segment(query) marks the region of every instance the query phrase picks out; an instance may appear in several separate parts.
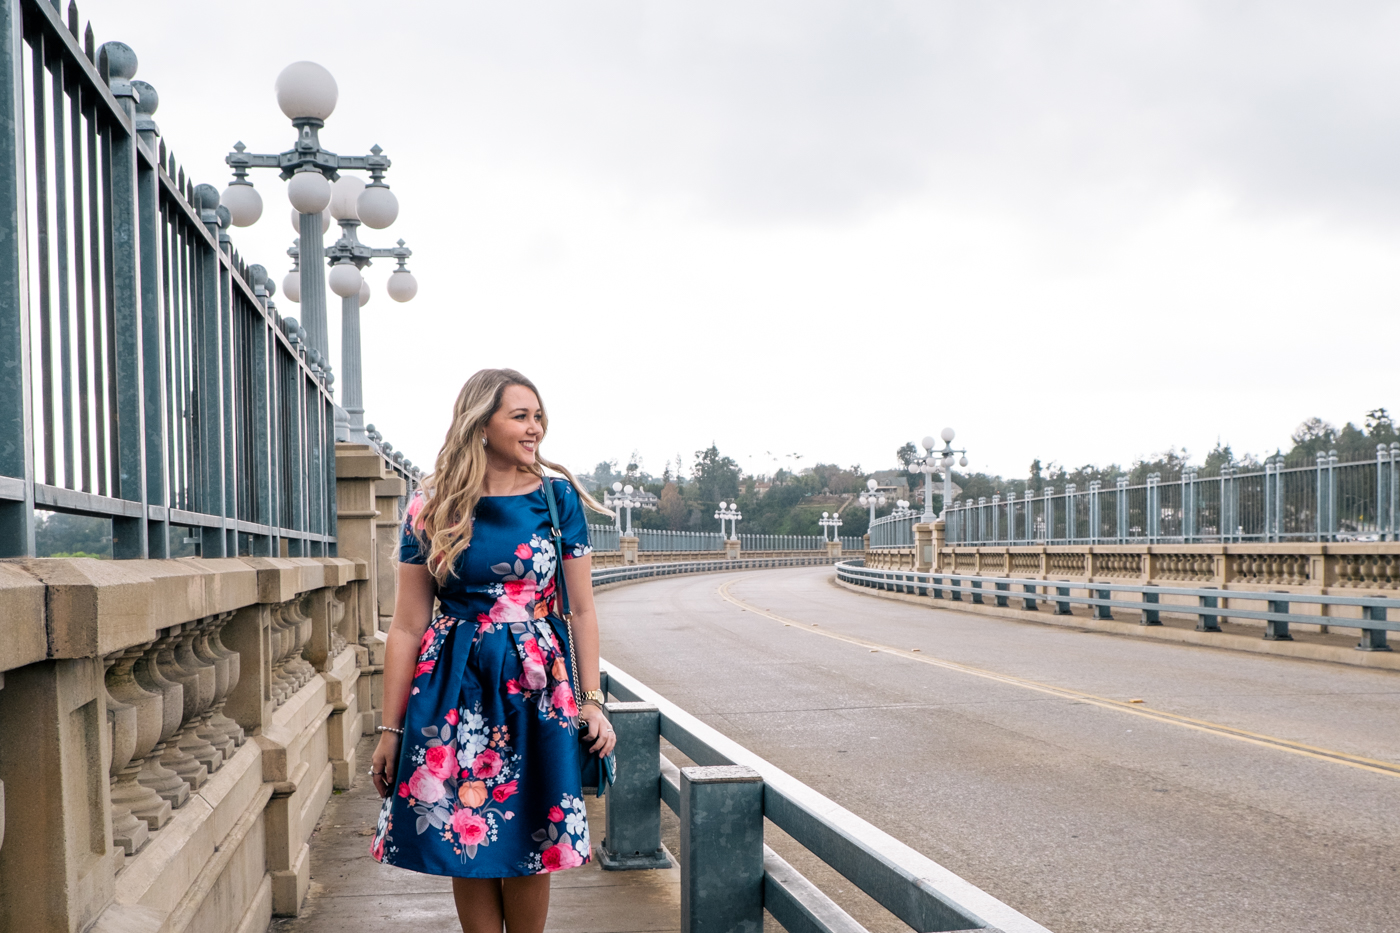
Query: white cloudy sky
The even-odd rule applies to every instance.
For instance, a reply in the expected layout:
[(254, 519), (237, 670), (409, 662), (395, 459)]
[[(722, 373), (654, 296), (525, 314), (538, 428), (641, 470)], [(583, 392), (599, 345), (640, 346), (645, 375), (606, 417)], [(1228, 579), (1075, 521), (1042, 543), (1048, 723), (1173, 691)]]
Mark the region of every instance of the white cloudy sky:
[[(225, 184), (223, 156), (238, 138), (259, 152), (288, 148), (294, 136), (271, 91), (279, 69), (298, 58), (325, 64), (342, 90), (322, 143), (346, 154), (380, 143), (395, 162), (389, 178), (404, 207), (398, 224), (366, 241), (408, 240), (421, 293), (410, 305), (393, 305), (382, 294), (389, 263), (376, 265), (364, 321), (367, 417), (421, 465), (432, 462), (460, 383), (480, 366), (516, 366), (540, 383), (555, 426), (545, 453), (581, 468), (640, 449), (648, 470), (714, 441), (752, 469), (772, 468), (774, 455), (887, 467), (898, 444), (952, 424), (977, 468), (1021, 476), (1032, 457), (1071, 463), (1126, 461), (1177, 444), (1200, 456), (1219, 439), (1255, 453), (1280, 444), (1305, 415), (1356, 421), (1373, 405), (1397, 405), (1392, 356), (1400, 285), (1400, 7), (1393, 3), (1058, 2), (313, 3), (86, 0), (98, 38), (128, 41), (162, 99), (157, 121), (194, 180)], [(243, 255), (282, 275), (292, 235), (283, 183), (269, 171), (255, 177), (268, 207), (260, 224), (235, 233)]]

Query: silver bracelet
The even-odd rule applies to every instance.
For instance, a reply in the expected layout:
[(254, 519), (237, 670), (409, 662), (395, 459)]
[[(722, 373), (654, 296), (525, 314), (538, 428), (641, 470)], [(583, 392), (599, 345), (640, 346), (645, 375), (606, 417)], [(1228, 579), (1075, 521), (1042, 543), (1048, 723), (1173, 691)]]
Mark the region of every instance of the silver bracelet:
[(376, 732), (381, 733), (388, 732), (395, 733), (401, 737), (405, 734), (403, 728), (380, 725), (376, 727)]

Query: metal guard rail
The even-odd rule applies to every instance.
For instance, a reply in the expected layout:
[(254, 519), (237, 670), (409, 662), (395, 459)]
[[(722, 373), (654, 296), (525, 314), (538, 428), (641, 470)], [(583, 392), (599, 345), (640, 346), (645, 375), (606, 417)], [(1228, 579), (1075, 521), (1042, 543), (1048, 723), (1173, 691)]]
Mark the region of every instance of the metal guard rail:
[[(735, 765), (750, 768), (763, 778), (762, 815), (916, 931), (956, 931), (991, 928), (1008, 933), (1050, 933), (1044, 927), (871, 824), (704, 723), (626, 673), (603, 660), (605, 691), (620, 700), (650, 704), (660, 711), (660, 735), (700, 766)], [(787, 931), (798, 933), (866, 933), (864, 928), (767, 846), (763, 848), (763, 906)], [(661, 755), (661, 798), (677, 815), (681, 814), (679, 767)], [(619, 758), (620, 769), (628, 764), (624, 756)]]
[[(1335, 596), (1272, 591), (1256, 591), (1127, 584), (864, 568), (862, 559), (836, 563), (837, 577), (846, 583), (942, 599), (946, 590), (956, 602), (968, 594), (974, 604), (983, 604), (984, 597), (993, 596), (997, 606), (1006, 607), (1010, 599), (1024, 600), (1024, 609), (1036, 610), (1036, 603), (1054, 603), (1056, 614), (1069, 614), (1071, 604), (1093, 606), (1096, 618), (1111, 619), (1112, 608), (1142, 612), (1144, 624), (1160, 624), (1161, 611), (1198, 616), (1198, 631), (1218, 631), (1221, 616), (1266, 622), (1266, 640), (1290, 640), (1289, 623), (1316, 624), (1361, 630), (1362, 638), (1357, 650), (1389, 650), (1386, 632), (1400, 630), (1400, 598)], [(1302, 614), (1289, 611), (1291, 603), (1362, 608), (1362, 619)], [(1254, 610), (1220, 606), (1220, 598), (1267, 602), (1269, 610)], [(1160, 603), (1162, 595), (1195, 598), (1196, 604)], [(1115, 599), (1113, 593), (1137, 594), (1137, 600)], [(1071, 595), (1071, 588), (1091, 592), (1096, 595)], [(1389, 610), (1397, 610), (1397, 619), (1388, 619)], [(1021, 592), (1011, 593), (1012, 585), (1021, 586)]]
[(646, 578), (683, 574), (783, 567), (825, 565), (836, 562), (837, 558), (814, 554), (810, 556), (776, 558), (720, 559), (678, 562), (663, 562), (594, 569), (591, 576), (594, 587)]

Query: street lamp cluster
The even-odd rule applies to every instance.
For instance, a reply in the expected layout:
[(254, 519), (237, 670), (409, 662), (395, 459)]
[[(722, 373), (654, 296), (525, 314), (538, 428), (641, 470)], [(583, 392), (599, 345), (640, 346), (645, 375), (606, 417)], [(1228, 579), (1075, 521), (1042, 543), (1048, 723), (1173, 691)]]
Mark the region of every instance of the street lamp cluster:
[(859, 494), (859, 505), (868, 506), (870, 510), (869, 524), (873, 526), (875, 519), (875, 512), (878, 507), (883, 507), (886, 502), (886, 496), (882, 493), (877, 493), (878, 483), (874, 478), (867, 480), (867, 492)]
[(839, 540), (839, 527), (843, 524), (838, 514), (823, 512), (821, 519), (817, 522), (822, 527), (824, 540), (828, 541), (835, 540)]
[[(322, 257), (330, 263), (329, 287), (342, 301), (342, 367), (344, 379), (343, 407), (336, 406), (336, 440), (371, 443), (363, 419), (359, 308), (369, 301), (370, 290), (361, 270), (375, 258), (391, 258), (398, 262), (385, 288), (391, 299), (401, 302), (413, 299), (418, 285), (405, 263), (411, 254), (401, 238), (394, 248), (374, 248), (361, 243), (356, 230), (361, 225), (383, 230), (398, 218), (399, 204), (383, 177), (391, 163), (377, 144), (364, 156), (342, 156), (320, 147), (319, 132), (337, 105), (338, 87), (330, 73), (318, 64), (302, 60), (281, 71), (275, 85), (278, 104), (299, 134), (293, 148), (277, 154), (249, 153), (241, 141), (225, 159), (235, 176), (220, 198), (233, 226), (245, 227), (257, 223), (263, 212), (262, 198), (247, 176), (252, 168), (276, 168), (287, 183), (293, 225), (298, 235), (290, 251), (295, 266), (283, 282), (283, 294), (303, 306), (304, 342), (329, 378), (329, 353), (325, 288), (327, 283), (319, 261), (300, 261), (308, 257)], [(324, 246), (324, 236), (332, 219), (340, 223), (342, 235), (330, 248)], [(347, 170), (367, 171), (369, 182), (340, 173)]]
[[(619, 509), (615, 516), (615, 520), (620, 535), (629, 537), (633, 536), (632, 523), (632, 510), (641, 504), (641, 498), (634, 495), (634, 488), (631, 484), (625, 485), (620, 482), (614, 482), (612, 488), (614, 493), (612, 504)], [(626, 511), (626, 523), (624, 531), (622, 521), (622, 510)]]
[(925, 479), (925, 506), (921, 518), (923, 523), (931, 523), (936, 519), (932, 509), (932, 476), (934, 472), (941, 472), (943, 476), (943, 518), (951, 502), (951, 468), (954, 463), (954, 454), (961, 454), (958, 465), (965, 468), (968, 464), (965, 450), (955, 450), (950, 445), (956, 435), (952, 428), (944, 428), (940, 435), (944, 443), (943, 449), (935, 453), (936, 440), (931, 436), (927, 436), (922, 439), (922, 445), (925, 450), (925, 457), (912, 459), (908, 468), (910, 473), (923, 475)]
[[(726, 505), (725, 501), (720, 501), (714, 517), (720, 521), (722, 538), (729, 540), (737, 540), (737, 521), (742, 519), (742, 515), (738, 510), (737, 503), (731, 502)], [(730, 522), (730, 534), (726, 535), (725, 522)]]

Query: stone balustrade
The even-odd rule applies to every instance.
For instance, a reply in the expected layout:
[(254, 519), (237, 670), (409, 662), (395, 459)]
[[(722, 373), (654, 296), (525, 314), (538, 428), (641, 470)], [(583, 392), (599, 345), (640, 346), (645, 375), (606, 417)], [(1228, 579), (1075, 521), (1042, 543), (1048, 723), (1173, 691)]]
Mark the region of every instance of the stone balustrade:
[(62, 933), (179, 933), (199, 931), (263, 932), (274, 915), (296, 915), (309, 885), (309, 839), (332, 789), (350, 786), (358, 738), (375, 724), (382, 688), (383, 637), (394, 603), (393, 549), (379, 542), (394, 543), (407, 485), (372, 446), (338, 444), (339, 557), (146, 560), (26, 559), (0, 561), (0, 615), (7, 629), (0, 656), (0, 933), (40, 930)]
[[(1243, 594), (1252, 592), (1394, 596), (1400, 588), (1400, 542), (1299, 543), (974, 547), (945, 546), (942, 522), (915, 525), (916, 547), (868, 549), (864, 565), (877, 569), (927, 571), (1077, 582), (1139, 582), (1151, 585), (1218, 588)], [(1349, 607), (1333, 607), (1333, 618), (1354, 617)], [(1246, 606), (1241, 595), (1235, 598), (1237, 606)], [(1295, 611), (1310, 612), (1304, 603)], [(925, 558), (917, 558), (922, 547)]]

